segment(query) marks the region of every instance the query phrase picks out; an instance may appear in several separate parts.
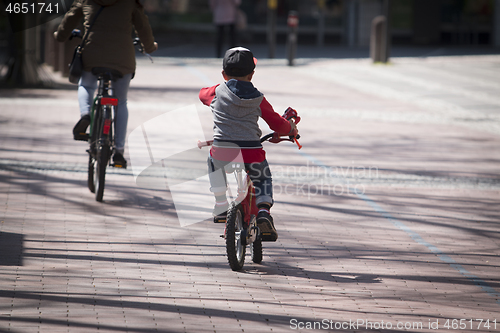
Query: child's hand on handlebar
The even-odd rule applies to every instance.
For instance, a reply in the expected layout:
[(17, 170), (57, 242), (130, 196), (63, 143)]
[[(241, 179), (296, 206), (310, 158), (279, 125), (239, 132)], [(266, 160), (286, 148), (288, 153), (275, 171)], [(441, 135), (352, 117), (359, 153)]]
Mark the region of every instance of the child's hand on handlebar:
[(283, 117), (289, 121), (291, 126), (291, 131), (290, 129), (289, 137), (292, 141), (296, 143), (299, 149), (303, 148), (302, 147), (298, 141), (300, 137), (296, 124), (300, 122), (301, 118), (298, 115), (297, 111), (294, 109), (290, 107), (289, 106), (285, 112), (284, 111)]
[(291, 137), (297, 137), (298, 133), (298, 129), (294, 120), (293, 119), (289, 119), (289, 122), (291, 126), (291, 129), (288, 135)]
[(287, 134), (275, 132), (267, 135), (261, 138), (261, 142), (268, 141), (272, 143), (278, 143), (282, 141), (288, 141), (295, 142), (300, 150), (302, 147), (298, 141), (300, 137), (296, 124), (300, 121), (300, 118), (295, 110), (289, 107), (282, 116), (289, 121), (291, 129), (289, 133)]
[(293, 119), (296, 124), (298, 124), (299, 123), (301, 119), (298, 115), (297, 111), (294, 109), (290, 107), (289, 106), (285, 112), (284, 111), (283, 117), (288, 120), (289, 120)]
[(285, 112), (284, 111), (283, 117), (288, 120), (291, 126), (291, 129), (289, 133), (290, 138), (295, 137), (297, 137), (298, 133), (298, 130), (296, 124), (300, 122), (301, 118), (298, 115), (297, 111), (294, 109), (290, 107), (288, 107)]

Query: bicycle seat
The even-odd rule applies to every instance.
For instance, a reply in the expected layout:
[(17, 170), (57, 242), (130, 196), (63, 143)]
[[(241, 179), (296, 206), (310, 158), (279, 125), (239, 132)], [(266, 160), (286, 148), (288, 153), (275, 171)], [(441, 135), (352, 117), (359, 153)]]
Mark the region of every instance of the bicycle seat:
[(98, 67), (94, 67), (96, 68), (92, 68), (92, 74), (96, 75), (97, 76), (103, 76), (103, 78), (108, 80), (115, 81), (118, 79), (123, 77), (123, 74), (117, 70), (111, 69), (112, 68)]

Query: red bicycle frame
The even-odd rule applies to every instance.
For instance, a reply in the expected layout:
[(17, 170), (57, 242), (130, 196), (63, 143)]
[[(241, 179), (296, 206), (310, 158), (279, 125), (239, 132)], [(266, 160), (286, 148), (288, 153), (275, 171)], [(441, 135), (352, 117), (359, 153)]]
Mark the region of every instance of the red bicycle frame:
[(255, 190), (253, 183), (250, 178), (248, 174), (246, 175), (244, 181), (242, 175), (242, 169), (235, 170), (238, 186), (238, 195), (235, 201), (240, 203), (243, 209), (244, 213), (244, 223), (246, 228), (250, 225), (252, 216), (257, 216), (258, 211), (256, 203)]

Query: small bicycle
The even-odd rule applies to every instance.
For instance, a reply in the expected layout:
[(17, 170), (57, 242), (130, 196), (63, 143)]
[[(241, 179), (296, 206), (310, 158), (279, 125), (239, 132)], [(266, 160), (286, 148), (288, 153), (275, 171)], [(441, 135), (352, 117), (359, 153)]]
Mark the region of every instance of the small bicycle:
[[(225, 224), (224, 234), (220, 236), (225, 239), (227, 258), (230, 266), (233, 271), (237, 271), (243, 269), (246, 253), (246, 246), (249, 245), (251, 258), (254, 263), (261, 263), (263, 258), (262, 237), (260, 229), (258, 228), (256, 219), (258, 211), (255, 198), (255, 189), (251, 180), (248, 174), (243, 178), (244, 163), (231, 163), (225, 167), (226, 173), (234, 173), (237, 184), (237, 198), (230, 203)], [(275, 132), (264, 136), (259, 140), (262, 142), (268, 141), (274, 143), (278, 143), (282, 141), (288, 141), (295, 142), (300, 150), (303, 147), (298, 143), (299, 135), (295, 137), (281, 136)], [(289, 119), (293, 118), (297, 124), (300, 120), (295, 110), (288, 108), (284, 115), (293, 115), (287, 118)], [(213, 145), (213, 140), (204, 142), (198, 141), (198, 148)]]

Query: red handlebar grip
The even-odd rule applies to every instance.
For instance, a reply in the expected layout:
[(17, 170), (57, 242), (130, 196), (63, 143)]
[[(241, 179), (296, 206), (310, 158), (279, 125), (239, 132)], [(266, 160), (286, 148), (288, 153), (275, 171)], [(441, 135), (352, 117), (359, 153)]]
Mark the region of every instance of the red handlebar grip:
[(294, 141), (297, 145), (299, 150), (303, 147), (302, 146), (296, 138), (293, 139)]
[(203, 147), (207, 146), (211, 146), (213, 144), (213, 140), (205, 141), (201, 142), (203, 141), (198, 140), (197, 145), (200, 150)]

